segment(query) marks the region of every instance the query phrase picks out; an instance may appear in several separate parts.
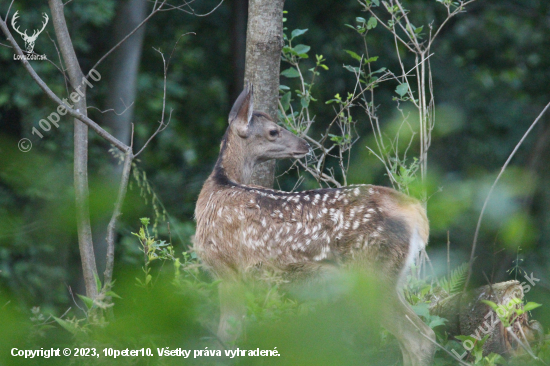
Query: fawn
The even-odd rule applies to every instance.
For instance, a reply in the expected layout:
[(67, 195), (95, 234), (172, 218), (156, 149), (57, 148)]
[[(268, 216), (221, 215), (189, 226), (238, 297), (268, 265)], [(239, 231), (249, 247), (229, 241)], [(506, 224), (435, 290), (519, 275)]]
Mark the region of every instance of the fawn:
[(244, 302), (232, 286), (238, 283), (239, 275), (262, 263), (269, 263), (292, 276), (300, 272), (306, 275), (321, 272), (325, 262), (330, 260), (373, 269), (387, 290), (388, 306), (381, 315), (382, 323), (399, 341), (405, 365), (428, 365), (434, 354), (434, 332), (422, 322), (404, 299), (400, 286), (417, 253), (427, 244), (429, 228), (425, 210), (419, 201), (386, 187), (364, 185), (330, 189), (320, 189), (291, 193), (249, 185), (254, 166), (269, 159), (302, 158), (311, 150), (306, 141), (278, 125), (266, 113), (253, 111), (253, 91), (251, 85), (243, 91), (236, 101), (229, 115), (229, 126), (222, 141), (220, 154), (214, 169), (201, 190), (195, 212), (197, 223), (195, 246), (198, 255), (213, 274), (222, 280), (220, 287), (221, 314), (218, 335), (222, 340), (234, 340), (240, 331), (229, 325), (239, 323), (245, 315)]

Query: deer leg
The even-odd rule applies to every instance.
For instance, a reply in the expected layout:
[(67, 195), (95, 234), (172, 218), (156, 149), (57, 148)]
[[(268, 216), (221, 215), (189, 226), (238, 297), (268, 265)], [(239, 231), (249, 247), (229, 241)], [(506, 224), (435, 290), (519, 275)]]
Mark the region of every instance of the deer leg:
[(435, 346), (430, 340), (435, 341), (435, 334), (415, 313), (399, 292), (391, 296), (388, 302), (389, 305), (386, 312), (383, 317), (382, 324), (386, 329), (396, 337), (399, 342), (403, 355), (403, 362), (404, 366), (425, 366), (431, 363), (435, 350)]
[(230, 345), (236, 341), (242, 332), (243, 324), (243, 320), (246, 314), (246, 310), (243, 285), (236, 281), (228, 280), (224, 280), (219, 285), (220, 313), (220, 320), (217, 335), (225, 343)]

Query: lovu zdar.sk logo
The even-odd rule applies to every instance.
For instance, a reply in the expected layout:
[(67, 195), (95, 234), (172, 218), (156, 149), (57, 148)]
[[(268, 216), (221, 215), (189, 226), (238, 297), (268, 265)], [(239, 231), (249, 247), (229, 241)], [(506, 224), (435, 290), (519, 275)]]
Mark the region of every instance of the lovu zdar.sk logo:
[[(47, 14), (43, 13), (44, 20), (42, 26), (40, 30), (34, 29), (32, 35), (28, 36), (26, 28), (22, 33), (16, 24), (16, 20), (19, 18), (18, 11), (16, 11), (11, 20), (11, 25), (14, 31), (20, 34), (25, 44), (25, 51), (30, 54), (23, 57), (28, 60), (45, 60), (47, 55), (39, 55), (33, 54), (34, 52), (35, 43), (38, 37), (42, 32), (45, 28), (47, 24), (49, 19)], [(14, 59), (20, 59), (19, 55), (14, 55)]]

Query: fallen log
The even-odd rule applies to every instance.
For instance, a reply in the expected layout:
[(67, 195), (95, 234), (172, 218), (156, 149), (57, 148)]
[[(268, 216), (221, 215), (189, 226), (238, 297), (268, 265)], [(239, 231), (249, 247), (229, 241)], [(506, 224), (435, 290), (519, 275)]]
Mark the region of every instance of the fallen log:
[[(508, 281), (481, 287), (464, 293), (460, 293), (445, 297), (438, 301), (434, 302), (430, 308), (430, 313), (447, 319), (446, 330), (449, 336), (468, 335), (479, 341), (488, 334), (488, 338), (483, 345), (483, 354), (497, 353), (506, 357), (517, 355), (525, 352), (520, 343), (527, 344), (541, 340), (544, 335), (543, 329), (540, 323), (534, 320), (529, 321), (528, 312), (518, 315), (513, 309), (523, 309), (523, 302), (513, 300), (516, 299), (523, 300), (524, 294), (521, 284), (517, 281)], [(487, 300), (510, 309), (507, 318), (510, 326), (506, 327), (499, 317), (505, 315), (504, 311), (496, 311), (481, 300)], [(464, 341), (463, 345), (468, 351), (474, 346)]]

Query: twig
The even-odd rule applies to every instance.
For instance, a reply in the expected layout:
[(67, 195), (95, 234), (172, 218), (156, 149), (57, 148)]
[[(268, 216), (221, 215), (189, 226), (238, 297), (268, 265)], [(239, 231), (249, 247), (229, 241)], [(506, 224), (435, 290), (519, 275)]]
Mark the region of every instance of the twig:
[(6, 14), (5, 18), (8, 19), (11, 8), (14, 2), (14, 0), (11, 1)]
[[(119, 47), (123, 43), (136, 32), (154, 15), (162, 8), (165, 3), (165, 1), (163, 1), (157, 8), (156, 5), (156, 1), (151, 13), (139, 24), (129, 33), (121, 40), (106, 53), (98, 60), (90, 70), (91, 71), (96, 69), (102, 61)], [(88, 77), (90, 76), (88, 73)]]
[(517, 336), (514, 332), (511, 325), (510, 327), (505, 327), (508, 332), (521, 347), (534, 359), (538, 361), (539, 361), (545, 365), (549, 365), (541, 359), (536, 356)]
[(193, 10), (193, 15), (200, 17), (204, 17), (209, 15), (213, 13), (215, 11), (221, 6), (224, 1), (225, 0), (221, 0), (220, 2), (214, 9), (209, 12), (205, 14), (196, 14)]
[(467, 289), (471, 277), (474, 259), (477, 243), (481, 223), (484, 213), (494, 189), (499, 180), (517, 151), (531, 131), (536, 125), (541, 118), (550, 107), (550, 102), (546, 106), (534, 121), (517, 144), (512, 152), (501, 169), (498, 175), (490, 189), (488, 194), (484, 202), (477, 224), (474, 236), (468, 270), (468, 274), (465, 282), (464, 289), (465, 291)]
[(450, 265), (450, 242), (449, 231), (447, 231), (447, 274), (449, 277), (449, 279), (451, 274)]
[[(21, 60), (23, 65), (32, 78), (45, 93), (52, 100), (58, 105), (63, 105), (66, 109), (68, 114), (78, 119), (86, 124), (103, 138), (123, 152), (127, 151), (129, 147), (117, 139), (102, 128), (95, 122), (79, 111), (71, 108), (53, 92), (35, 71), (28, 61), (23, 58)], [(8, 40), (12, 45), (18, 55), (23, 56), (23, 52), (11, 34), (4, 20), (0, 18), (0, 27)]]
[(141, 153), (158, 133), (166, 129), (170, 122), (172, 113), (172, 109), (171, 108), (168, 121), (166, 124), (164, 123), (165, 113), (166, 102), (167, 88), (167, 63), (165, 59), (164, 55), (159, 49), (154, 49), (161, 54), (163, 61), (164, 86), (163, 95), (163, 105), (161, 115), (161, 119), (159, 122), (159, 126), (155, 132), (150, 137), (139, 151), (135, 154), (135, 158), (136, 157), (141, 154)]
[(118, 113), (117, 113), (115, 109), (111, 108), (112, 109), (102, 110), (94, 106), (89, 106), (86, 108), (96, 110), (102, 114), (109, 112), (113, 112), (115, 115), (119, 116), (124, 114), (134, 103), (134, 102), (127, 106), (121, 98), (121, 100), (125, 108), (122, 112)]
[(112, 217), (108, 225), (107, 235), (106, 239), (107, 243), (106, 268), (104, 274), (104, 281), (105, 285), (102, 291), (106, 292), (110, 289), (112, 282), (112, 277), (114, 266), (114, 252), (115, 230), (119, 216), (121, 215), (122, 205), (126, 195), (131, 168), (134, 157), (130, 148), (130, 150), (125, 153), (123, 169), (116, 202)]
[(71, 287), (69, 286), (67, 286), (72, 299), (77, 308), (79, 309), (85, 314), (86, 318), (88, 318), (88, 314), (87, 311), (83, 310), (78, 304), (74, 297), (74, 295)]
[(410, 319), (408, 315), (405, 315), (406, 317), (413, 325), (423, 337), (427, 339), (432, 343), (443, 350), (462, 365), (469, 366), (473, 366), (469, 363), (467, 363), (463, 361), (454, 355), (449, 351), (441, 345), (423, 333), (419, 327)]

